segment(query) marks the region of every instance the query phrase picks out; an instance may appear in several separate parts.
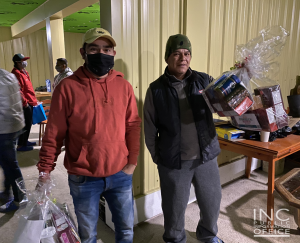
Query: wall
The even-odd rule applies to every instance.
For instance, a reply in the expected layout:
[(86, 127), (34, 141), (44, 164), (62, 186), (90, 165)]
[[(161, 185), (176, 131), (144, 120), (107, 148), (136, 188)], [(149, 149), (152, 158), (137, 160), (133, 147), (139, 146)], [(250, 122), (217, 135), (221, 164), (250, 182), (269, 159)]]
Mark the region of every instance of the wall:
[[(126, 77), (133, 86), (139, 107), (140, 116), (142, 117), (143, 101), (149, 84), (162, 74), (166, 65), (163, 59), (167, 39), (171, 34), (184, 33), (190, 38), (193, 49), (191, 67), (196, 70), (206, 72), (215, 77), (231, 67), (235, 61), (234, 54), (236, 45), (245, 43), (256, 36), (262, 28), (272, 25), (281, 25), (290, 31), (290, 37), (279, 59), (281, 66), (281, 70), (276, 80), (281, 86), (285, 106), (288, 106), (286, 97), (291, 89), (295, 84), (295, 76), (299, 74), (298, 67), (300, 55), (298, 55), (299, 49), (299, 21), (300, 1), (295, 0), (173, 0), (112, 0), (112, 33), (117, 42), (116, 69), (124, 72)], [(139, 164), (134, 175), (134, 196), (148, 194), (159, 189), (159, 180), (156, 166), (153, 162), (144, 143), (144, 138), (142, 133)], [(234, 160), (242, 155), (226, 151), (222, 151), (218, 158), (219, 165)]]
[[(112, 34), (116, 40), (117, 44), (116, 50), (117, 54), (115, 60), (115, 68), (125, 74), (125, 78), (131, 83), (134, 89), (137, 100), (140, 116), (143, 117), (143, 101), (149, 84), (159, 77), (163, 72), (166, 65), (163, 59), (165, 44), (169, 35), (180, 33), (181, 23), (179, 18), (181, 11), (181, 0), (175, 0), (112, 0)], [(136, 196), (150, 193), (159, 189), (159, 179), (157, 170), (145, 145), (143, 133), (141, 135), (141, 149), (139, 159), (139, 163), (134, 175), (133, 180), (134, 195)]]
[[(9, 71), (13, 70), (13, 64), (12, 59), (13, 55), (17, 53), (21, 53), (31, 58), (28, 61), (28, 67), (26, 68), (30, 75), (34, 88), (40, 86), (45, 86), (45, 80), (49, 78), (50, 74), (49, 67), (49, 62), (47, 45), (46, 34), (45, 30), (40, 30), (33, 33), (27, 36), (21, 38), (13, 39), (9, 38), (9, 27), (0, 27), (0, 32), (4, 35), (3, 39), (7, 39), (8, 40), (0, 43), (0, 67)], [(82, 66), (83, 61), (79, 52), (79, 49), (82, 45), (82, 38), (83, 34), (65, 32), (65, 41), (66, 57), (69, 62), (69, 65), (72, 70), (76, 70), (81, 64)]]

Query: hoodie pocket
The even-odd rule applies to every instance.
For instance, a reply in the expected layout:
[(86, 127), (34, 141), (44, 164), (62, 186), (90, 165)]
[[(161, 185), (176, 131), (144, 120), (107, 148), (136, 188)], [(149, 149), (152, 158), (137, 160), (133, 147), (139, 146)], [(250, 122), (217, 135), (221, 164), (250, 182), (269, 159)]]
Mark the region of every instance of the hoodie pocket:
[(97, 170), (105, 171), (109, 171), (113, 170), (118, 169), (118, 165), (122, 165), (124, 160), (128, 157), (129, 153), (126, 145), (124, 141), (106, 141), (99, 143), (86, 143), (82, 145), (81, 151), (77, 160), (75, 163), (77, 168), (86, 169), (93, 173)]

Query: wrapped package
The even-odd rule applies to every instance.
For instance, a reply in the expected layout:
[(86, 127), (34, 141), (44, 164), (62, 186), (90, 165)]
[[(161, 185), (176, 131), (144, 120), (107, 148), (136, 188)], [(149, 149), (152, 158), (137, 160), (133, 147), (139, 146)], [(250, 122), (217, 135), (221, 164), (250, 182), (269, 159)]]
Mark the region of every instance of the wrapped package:
[[(54, 185), (50, 179), (41, 184), (35, 183), (38, 186), (31, 192), (27, 190), (28, 200), (26, 207), (21, 208), (15, 213), (20, 219), (18, 229), (15, 234), (14, 243), (28, 242), (45, 243), (81, 243), (73, 218), (71, 216), (67, 205), (58, 203), (55, 199), (51, 199), (51, 191)], [(23, 181), (19, 181), (18, 183), (24, 183)]]
[[(274, 85), (272, 86), (261, 87), (254, 89), (254, 103), (253, 107), (239, 118), (235, 117), (231, 117), (232, 123), (234, 126), (248, 130), (262, 131), (266, 131), (273, 132), (286, 126), (288, 126), (288, 115), (286, 114), (279, 85)], [(251, 121), (249, 119), (247, 124), (243, 124), (242, 121), (247, 120), (251, 115), (252, 117)], [(252, 116), (255, 115), (256, 119)]]
[(261, 30), (259, 36), (251, 40), (244, 45), (238, 45), (235, 52), (236, 63), (231, 69), (218, 77), (211, 83), (206, 88), (203, 92), (203, 96), (212, 113), (216, 113), (220, 116), (231, 116), (232, 124), (238, 128), (262, 131), (274, 131), (287, 125), (288, 121), (288, 117), (285, 111), (282, 98), (280, 87), (274, 80), (279, 71), (279, 64), (274, 60), (280, 53), (285, 44), (289, 34), (285, 29), (280, 26), (273, 26), (273, 27)]
[(251, 111), (261, 108), (263, 108), (262, 100), (260, 95), (256, 95), (254, 96), (253, 97), (253, 102), (254, 102), (252, 107), (250, 109)]
[(251, 94), (244, 84), (239, 78), (236, 74), (238, 73), (229, 72), (224, 74), (208, 86), (203, 93), (203, 96), (209, 106), (212, 113), (218, 113), (219, 116), (238, 116), (243, 114), (251, 107), (253, 103), (253, 99)]

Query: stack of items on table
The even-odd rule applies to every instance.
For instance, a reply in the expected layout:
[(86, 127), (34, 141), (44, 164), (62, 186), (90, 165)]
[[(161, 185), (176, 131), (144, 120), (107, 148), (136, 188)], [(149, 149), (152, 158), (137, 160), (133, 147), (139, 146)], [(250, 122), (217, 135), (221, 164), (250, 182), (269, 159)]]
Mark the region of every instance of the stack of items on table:
[(261, 130), (271, 132), (273, 132), (286, 126), (288, 126), (288, 116), (285, 111), (282, 98), (280, 87), (278, 84), (273, 86), (262, 87), (254, 89), (254, 103), (252, 107), (246, 113), (241, 116), (237, 117), (231, 117), (233, 125), (247, 130)]
[(231, 121), (232, 125), (241, 129), (256, 131), (274, 132), (288, 125), (288, 116), (284, 108), (280, 86), (270, 78), (270, 75), (275, 75), (275, 71), (279, 71), (278, 63), (273, 60), (278, 56), (286, 41), (286, 37), (290, 34), (280, 26), (275, 26), (268, 29), (262, 30), (259, 36), (251, 40), (245, 45), (237, 46), (236, 58), (237, 62), (231, 70), (224, 73), (210, 84), (207, 87), (203, 92), (203, 96), (212, 113), (216, 112), (219, 116), (224, 117), (224, 116), (231, 117)]

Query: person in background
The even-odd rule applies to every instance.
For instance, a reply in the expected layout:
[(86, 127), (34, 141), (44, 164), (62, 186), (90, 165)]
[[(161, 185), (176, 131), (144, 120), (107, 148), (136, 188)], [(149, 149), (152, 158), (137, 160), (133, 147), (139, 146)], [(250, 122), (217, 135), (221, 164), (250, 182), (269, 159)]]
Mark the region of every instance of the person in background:
[(133, 243), (133, 228), (134, 218), (132, 186), (132, 176), (137, 164), (140, 145), (140, 127), (141, 119), (139, 118), (135, 95), (131, 85), (120, 72), (113, 70), (116, 42), (107, 30), (100, 28), (94, 28), (87, 31), (83, 38), (83, 45), (80, 52), (85, 64), (77, 69), (74, 74), (66, 78), (57, 86), (53, 95), (48, 121), (40, 153), (40, 159), (37, 165), (40, 174), (38, 186), (49, 179), (50, 173), (54, 168), (64, 140), (66, 149), (64, 164), (68, 172), (68, 178), (71, 196), (72, 196), (78, 223), (79, 235), (83, 243), (97, 243), (97, 224), (99, 217), (99, 207), (100, 195), (104, 197), (110, 208), (115, 228), (115, 243)]
[(144, 106), (144, 128), (146, 145), (158, 169), (160, 181), (165, 231), (163, 237), (164, 241), (170, 243), (186, 243), (186, 237), (184, 225), (185, 221), (185, 212), (189, 198), (190, 188), (193, 183), (197, 200), (200, 210), (200, 219), (196, 231), (197, 239), (202, 242), (209, 243), (219, 243), (224, 242), (216, 236), (218, 231), (217, 222), (220, 210), (221, 194), (220, 178), (217, 159), (220, 149), (211, 111), (202, 96), (202, 91), (214, 79), (207, 74), (195, 71), (190, 68), (192, 49), (189, 39), (184, 35), (178, 34), (169, 37), (166, 45), (165, 58), (167, 65), (164, 74), (151, 84), (147, 91)]
[(61, 81), (61, 80), (73, 74), (73, 71), (68, 67), (68, 63), (66, 59), (64, 58), (58, 58), (56, 64), (55, 68), (56, 70), (59, 74), (58, 74), (54, 77), (53, 90), (53, 92), (55, 88)]
[(37, 144), (34, 142), (29, 142), (28, 140), (32, 125), (32, 120), (33, 106), (37, 106), (37, 101), (31, 80), (28, 73), (25, 68), (27, 67), (27, 61), (30, 57), (26, 57), (22, 54), (15, 54), (13, 57), (14, 68), (13, 68), (12, 72), (16, 77), (19, 82), (21, 95), (22, 99), (25, 123), (24, 133), (21, 134), (18, 140), (18, 144), (17, 151), (28, 151), (33, 150), (33, 147)]
[[(19, 84), (14, 74), (10, 73), (4, 69), (0, 69), (0, 145), (0, 166), (2, 167), (4, 174), (4, 191), (0, 193), (0, 198), (2, 206), (0, 208), (0, 212), (4, 213), (17, 210), (19, 208), (19, 204), (23, 199), (23, 194), (19, 189), (15, 181), (18, 178), (23, 179), (22, 174), (17, 162), (15, 146), (17, 138), (25, 125)], [(13, 192), (13, 197), (10, 196), (10, 191), (11, 187)]]

